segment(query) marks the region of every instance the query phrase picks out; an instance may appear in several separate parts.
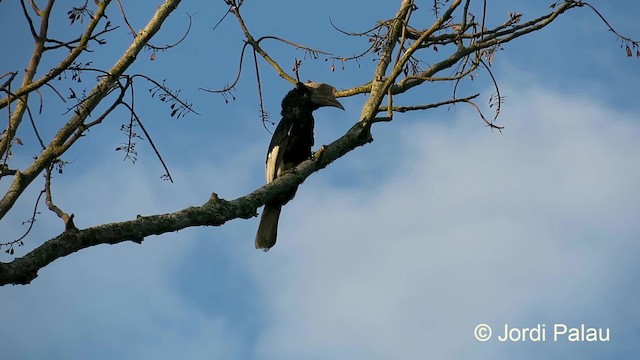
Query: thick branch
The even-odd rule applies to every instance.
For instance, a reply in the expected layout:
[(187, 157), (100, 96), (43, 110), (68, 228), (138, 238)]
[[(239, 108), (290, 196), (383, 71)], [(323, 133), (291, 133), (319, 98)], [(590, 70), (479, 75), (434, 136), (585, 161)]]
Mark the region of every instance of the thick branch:
[[(9, 93), (5, 99), (0, 101), (0, 109), (9, 105), (11, 101), (19, 100), (13, 113), (10, 112), (9, 124), (6, 130), (5, 136), (0, 137), (0, 158), (7, 159), (13, 139), (16, 133), (27, 107), (27, 93), (21, 93), (20, 89), (14, 93)], [(39, 33), (34, 36), (34, 49), (32, 53), (31, 58), (24, 74), (21, 89), (27, 87), (32, 81), (36, 73), (44, 48), (45, 40), (47, 36), (49, 25), (49, 18), (54, 1), (49, 1), (46, 6), (45, 10), (37, 10), (41, 18), (41, 23)]]
[(318, 157), (303, 162), (292, 171), (288, 172), (271, 183), (260, 188), (245, 196), (229, 201), (221, 199), (215, 194), (202, 206), (189, 207), (173, 213), (148, 216), (139, 216), (134, 220), (101, 225), (81, 230), (70, 229), (55, 237), (29, 253), (8, 263), (0, 263), (0, 285), (13, 284), (28, 284), (37, 277), (38, 270), (56, 260), (83, 249), (101, 244), (115, 244), (127, 241), (140, 243), (148, 236), (177, 231), (185, 228), (197, 226), (220, 226), (230, 220), (241, 218), (246, 219), (256, 216), (258, 208), (301, 183), (313, 173), (322, 169), (352, 150), (371, 141), (370, 128), (359, 121), (346, 134), (323, 149)]
[(380, 59), (376, 68), (374, 74), (369, 91), (370, 95), (363, 107), (361, 114), (360, 121), (365, 122), (371, 121), (374, 117), (390, 85), (389, 81), (385, 81), (386, 75), (396, 44), (402, 33), (402, 30), (405, 26), (404, 20), (413, 5), (413, 0), (403, 0), (391, 26), (387, 35)]
[[(37, 277), (38, 271), (52, 262), (83, 249), (101, 244), (113, 244), (129, 241), (140, 243), (148, 236), (162, 234), (196, 226), (220, 226), (230, 220), (256, 216), (258, 208), (302, 183), (313, 173), (320, 170), (352, 150), (371, 141), (370, 127), (376, 120), (375, 116), (379, 111), (399, 112), (423, 110), (463, 102), (480, 109), (471, 101), (476, 95), (465, 98), (456, 98), (428, 105), (396, 106), (391, 102), (386, 106), (380, 106), (384, 97), (404, 92), (427, 81), (456, 79), (470, 72), (464, 68), (448, 79), (444, 77), (434, 78), (435, 74), (467, 60), (475, 53), (477, 59), (489, 49), (546, 26), (571, 7), (582, 6), (580, 1), (567, 1), (556, 7), (555, 11), (525, 23), (502, 25), (492, 30), (478, 29), (466, 20), (466, 10), (471, 0), (466, 1), (463, 24), (451, 34), (437, 34), (455, 25), (446, 25), (462, 0), (451, 0), (449, 8), (432, 27), (421, 32), (410, 30), (407, 22), (414, 7), (413, 0), (403, 0), (395, 17), (384, 25), (388, 30), (372, 80), (365, 84), (339, 92), (336, 96), (348, 96), (359, 93), (369, 93), (359, 121), (343, 136), (314, 155), (313, 159), (304, 162), (274, 181), (242, 197), (229, 201), (221, 199), (214, 193), (204, 205), (190, 207), (171, 213), (138, 217), (133, 220), (100, 225), (80, 230), (72, 226), (29, 253), (8, 263), (0, 263), (0, 284), (27, 284)], [(30, 167), (22, 172), (14, 171), (14, 180), (8, 192), (0, 201), (0, 219), (7, 212), (32, 180), (71, 146), (87, 127), (98, 123), (118, 104), (120, 99), (94, 122), (85, 122), (98, 103), (116, 88), (118, 81), (169, 14), (178, 4), (180, 0), (166, 0), (146, 28), (139, 32), (130, 47), (117, 64), (109, 70), (78, 108), (76, 113), (56, 135), (52, 141)], [(418, 74), (399, 79), (400, 74), (416, 53), (432, 45), (454, 44), (458, 45), (456, 51)], [(282, 76), (290, 82), (296, 81), (280, 68), (259, 45), (249, 32), (239, 13), (238, 7), (233, 6), (230, 11), (236, 14), (250, 45)], [(48, 203), (53, 211), (57, 209), (48, 193)], [(10, 174), (12, 169), (0, 168), (0, 174)], [(480, 115), (492, 128), (499, 128), (488, 121)], [(412, 44), (405, 48), (405, 42)]]
[(392, 72), (389, 77), (387, 87), (390, 87), (403, 70), (406, 64), (416, 51), (420, 49), (423, 42), (425, 42), (430, 36), (441, 28), (451, 17), (456, 8), (461, 4), (461, 0), (455, 0), (450, 5), (446, 12), (426, 31), (422, 33), (420, 37), (415, 41), (413, 45), (409, 47), (396, 63)]

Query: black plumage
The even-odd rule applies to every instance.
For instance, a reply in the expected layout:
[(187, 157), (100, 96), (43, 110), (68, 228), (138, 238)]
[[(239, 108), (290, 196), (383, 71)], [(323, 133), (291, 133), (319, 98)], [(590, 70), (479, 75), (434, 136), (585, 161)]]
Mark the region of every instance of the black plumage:
[[(299, 82), (284, 98), (282, 102), (281, 120), (277, 126), (271, 140), (266, 159), (265, 173), (267, 183), (271, 182), (288, 170), (296, 166), (311, 157), (311, 149), (314, 143), (313, 129), (314, 125), (313, 111), (324, 106), (332, 106), (344, 109), (340, 103), (335, 99), (335, 88), (327, 84), (315, 83), (304, 84)], [(264, 208), (256, 236), (255, 243), (256, 248), (267, 250), (276, 244), (278, 222), (282, 206), (292, 199), (297, 191), (297, 187), (267, 203)]]

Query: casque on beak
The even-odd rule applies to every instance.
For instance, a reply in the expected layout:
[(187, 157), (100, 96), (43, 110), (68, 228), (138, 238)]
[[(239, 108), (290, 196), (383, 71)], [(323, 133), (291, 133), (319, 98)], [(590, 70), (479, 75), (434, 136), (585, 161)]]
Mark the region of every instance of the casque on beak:
[(336, 100), (335, 95), (336, 90), (333, 86), (323, 83), (309, 82), (304, 85), (311, 91), (311, 99), (312, 103), (318, 107), (328, 106), (340, 108), (340, 109), (345, 110), (342, 104)]

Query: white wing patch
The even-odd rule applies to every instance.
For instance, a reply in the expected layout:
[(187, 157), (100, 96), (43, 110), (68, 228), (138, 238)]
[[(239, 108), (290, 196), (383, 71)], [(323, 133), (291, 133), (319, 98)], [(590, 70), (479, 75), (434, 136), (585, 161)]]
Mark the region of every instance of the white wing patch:
[(283, 155), (283, 151), (287, 148), (288, 142), (291, 132), (293, 128), (293, 124), (291, 124), (287, 132), (287, 137), (285, 137), (280, 145), (276, 145), (268, 154), (265, 168), (265, 175), (267, 183), (272, 182), (276, 178), (282, 175), (283, 172), (287, 170), (285, 167), (284, 160), (282, 159)]
[(267, 159), (265, 170), (265, 174), (267, 183), (272, 182), (277, 176), (278, 172), (276, 168), (280, 148), (277, 144), (269, 153)]

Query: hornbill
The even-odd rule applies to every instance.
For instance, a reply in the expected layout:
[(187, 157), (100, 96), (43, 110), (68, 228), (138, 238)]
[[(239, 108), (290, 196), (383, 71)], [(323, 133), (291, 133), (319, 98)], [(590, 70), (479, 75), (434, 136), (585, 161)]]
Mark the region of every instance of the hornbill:
[[(265, 171), (267, 184), (271, 182), (285, 172), (311, 157), (311, 149), (314, 143), (313, 131), (314, 125), (313, 111), (324, 106), (333, 106), (344, 110), (344, 108), (335, 98), (335, 88), (326, 84), (309, 82), (305, 84), (298, 82), (295, 88), (288, 93), (282, 101), (281, 119), (274, 132), (267, 152)], [(282, 206), (292, 199), (295, 195), (297, 187), (266, 204), (265, 205), (255, 239), (255, 247), (266, 251), (276, 244), (278, 221)]]

